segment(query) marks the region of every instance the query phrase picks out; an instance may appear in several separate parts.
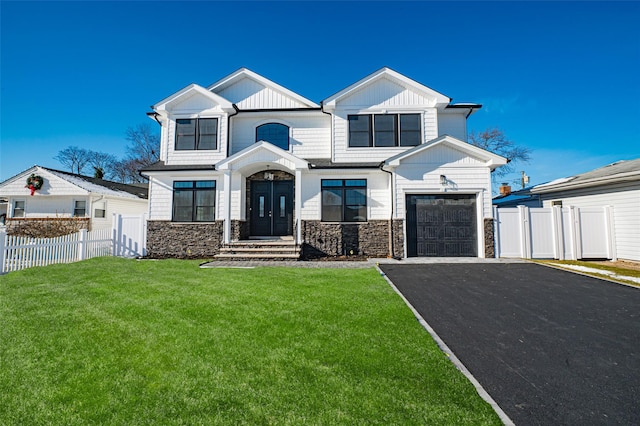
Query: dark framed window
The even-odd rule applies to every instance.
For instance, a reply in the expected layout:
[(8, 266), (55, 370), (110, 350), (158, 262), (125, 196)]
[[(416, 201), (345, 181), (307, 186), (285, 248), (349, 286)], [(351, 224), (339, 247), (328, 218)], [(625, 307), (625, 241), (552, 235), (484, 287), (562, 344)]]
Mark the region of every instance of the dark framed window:
[(256, 142), (261, 141), (266, 141), (284, 150), (289, 150), (289, 127), (283, 124), (277, 123), (267, 123), (256, 127)]
[(421, 114), (366, 114), (364, 115), (348, 115), (349, 131), (349, 147), (385, 147), (408, 146), (415, 146), (421, 143)]
[(399, 146), (418, 146), (421, 142), (421, 114), (399, 114), (400, 135)]
[(192, 118), (188, 119), (176, 119), (175, 150), (212, 150), (217, 149), (217, 142), (218, 118)]
[(367, 219), (367, 198), (366, 194), (367, 188), (367, 183), (366, 179), (326, 179), (321, 181), (322, 193), (322, 221), (335, 222), (365, 222)]
[(215, 181), (176, 181), (173, 185), (173, 216), (172, 220), (178, 222), (207, 222), (214, 221), (215, 217), (215, 202), (216, 188)]
[(371, 115), (348, 115), (349, 129), (349, 147), (368, 147), (373, 146), (372, 130), (371, 119)]

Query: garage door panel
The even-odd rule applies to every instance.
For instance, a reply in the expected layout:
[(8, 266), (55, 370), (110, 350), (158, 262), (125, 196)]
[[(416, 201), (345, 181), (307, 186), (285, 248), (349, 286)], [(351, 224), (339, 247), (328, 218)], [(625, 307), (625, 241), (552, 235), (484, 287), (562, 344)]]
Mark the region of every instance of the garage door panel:
[(442, 195), (407, 195), (406, 201), (407, 211), (407, 256), (456, 257), (477, 256), (477, 240), (476, 201), (474, 195), (457, 195), (446, 194)]

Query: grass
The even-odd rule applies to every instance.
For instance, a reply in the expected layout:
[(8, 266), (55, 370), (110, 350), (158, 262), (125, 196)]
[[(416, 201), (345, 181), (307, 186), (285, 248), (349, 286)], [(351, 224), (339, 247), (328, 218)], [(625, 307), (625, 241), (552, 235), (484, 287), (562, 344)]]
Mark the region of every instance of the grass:
[[(535, 260), (535, 262), (562, 266), (563, 265), (568, 265), (581, 266), (589, 268), (612, 272), (620, 276), (624, 276), (640, 278), (640, 270), (636, 269), (626, 268), (610, 265), (600, 262), (595, 262), (571, 260)], [(640, 286), (637, 282), (616, 277), (612, 277), (606, 274), (599, 274), (596, 272), (580, 272), (585, 274), (607, 279), (617, 281), (636, 286)]]
[(501, 424), (497, 416), (460, 372), (449, 362), (399, 298), (374, 269), (357, 270), (276, 268), (240, 269), (199, 269), (197, 261), (139, 261), (105, 257), (68, 265), (57, 265), (11, 273), (0, 277), (0, 424), (161, 424), (165, 425), (202, 424), (332, 424), (453, 424)]

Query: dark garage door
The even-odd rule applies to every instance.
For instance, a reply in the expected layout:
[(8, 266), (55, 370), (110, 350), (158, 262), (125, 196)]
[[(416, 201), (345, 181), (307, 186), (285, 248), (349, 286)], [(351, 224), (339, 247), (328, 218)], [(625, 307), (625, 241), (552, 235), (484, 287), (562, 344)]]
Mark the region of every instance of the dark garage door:
[(407, 256), (412, 257), (420, 256), (429, 257), (477, 257), (477, 249), (476, 196), (465, 194), (441, 194), (437, 195), (406, 195), (407, 229)]

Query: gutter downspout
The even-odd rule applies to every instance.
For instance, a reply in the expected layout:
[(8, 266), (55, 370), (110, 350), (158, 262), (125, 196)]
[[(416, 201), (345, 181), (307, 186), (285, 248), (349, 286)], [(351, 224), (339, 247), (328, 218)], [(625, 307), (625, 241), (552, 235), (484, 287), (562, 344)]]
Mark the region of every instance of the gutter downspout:
[(388, 171), (384, 169), (384, 163), (381, 163), (380, 170), (389, 174), (390, 180), (391, 209), (389, 223), (389, 242), (390, 258), (395, 258), (394, 242), (393, 221), (394, 214), (395, 196), (395, 190), (394, 185), (393, 172)]
[(334, 160), (334, 129), (333, 114), (329, 112), (324, 111), (324, 105), (322, 100), (320, 103), (320, 110), (321, 112), (330, 116), (330, 127), (331, 125), (330, 132), (331, 135), (330, 146), (331, 151), (330, 154), (331, 161), (333, 164)]
[(235, 115), (239, 114), (240, 110), (239, 109), (235, 103), (232, 104), (232, 105), (235, 111), (235, 113), (231, 114), (228, 115), (227, 128), (227, 141), (226, 158), (228, 158), (230, 153), (230, 145), (231, 125), (231, 117), (235, 116)]

